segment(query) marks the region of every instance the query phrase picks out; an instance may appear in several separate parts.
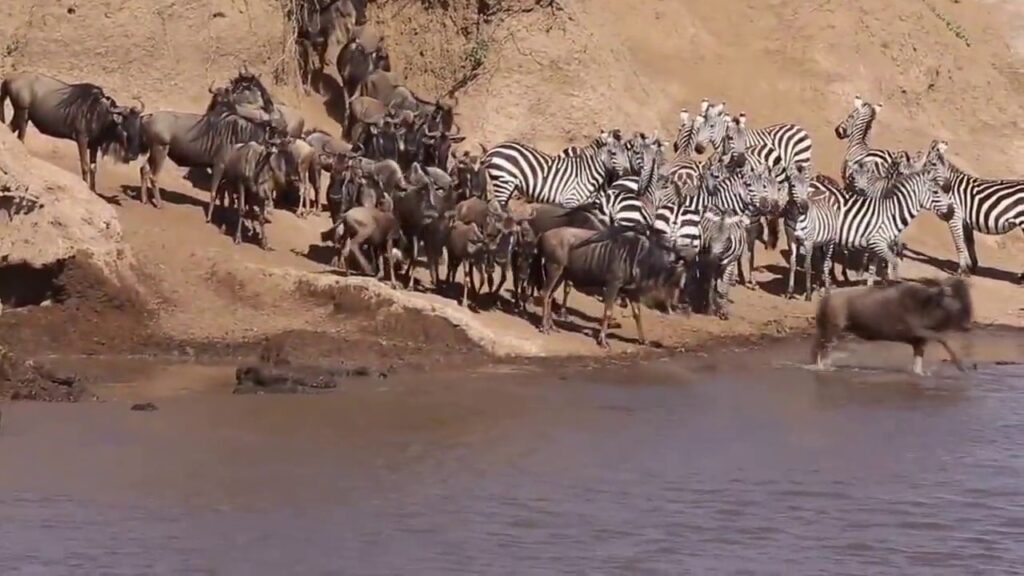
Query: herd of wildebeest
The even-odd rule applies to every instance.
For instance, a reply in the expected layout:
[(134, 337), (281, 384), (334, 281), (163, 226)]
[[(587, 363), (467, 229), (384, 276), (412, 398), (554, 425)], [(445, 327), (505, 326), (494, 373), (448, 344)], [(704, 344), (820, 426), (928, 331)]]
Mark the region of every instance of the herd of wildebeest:
[[(23, 140), (30, 120), (42, 134), (77, 142), (83, 179), (95, 190), (97, 156), (102, 152), (126, 163), (147, 155), (141, 166), (139, 200), (162, 205), (158, 177), (168, 157), (178, 166), (212, 172), (206, 219), (211, 222), (217, 206), (236, 211), (234, 242), (248, 229), (267, 248), (266, 217), (274, 204), (293, 205), (300, 216), (328, 210), (333, 224), (320, 237), (338, 248), (332, 263), (348, 271), (351, 257), (362, 272), (412, 289), (415, 267), (423, 255), (433, 290), (459, 285), (459, 304), (477, 305), (487, 298), (521, 314), (538, 291), (542, 294), (541, 331), (551, 330), (554, 291), (563, 286), (562, 313), (571, 287), (602, 299), (605, 308), (596, 340), (604, 347), (615, 302), (628, 303), (643, 343), (642, 306), (707, 310), (727, 319), (730, 286), (738, 280), (753, 288), (754, 242), (775, 249), (782, 220), (789, 249), (788, 295), (793, 296), (798, 254), (803, 254), (804, 297), (811, 299), (813, 255), (822, 256), (821, 281), (827, 293), (834, 281), (833, 257), (843, 256), (843, 277), (849, 282), (848, 268), (867, 270), (869, 286), (882, 264), (895, 281), (903, 231), (923, 208), (948, 221), (963, 276), (978, 266), (972, 233), (1003, 234), (1024, 224), (1020, 181), (979, 179), (959, 169), (946, 157), (947, 142), (936, 140), (918, 154), (869, 147), (870, 130), (881, 106), (855, 97), (851, 113), (836, 126), (835, 135), (849, 143), (839, 179), (812, 172), (810, 135), (791, 122), (750, 129), (745, 114), (733, 115), (705, 98), (693, 112), (681, 110), (678, 133), (669, 145), (653, 133), (600, 130), (589, 145), (550, 153), (512, 140), (476, 150), (453, 151), (465, 138), (456, 124), (454, 106), (441, 98), (422, 98), (394, 77), (384, 37), (365, 24), (365, 1), (307, 2), (296, 20), (304, 80), (324, 70), (329, 45), (338, 42), (337, 74), (345, 91), (346, 119), (339, 135), (308, 128), (298, 111), (276, 102), (257, 75), (244, 68), (224, 86), (209, 86), (210, 102), (203, 112), (145, 111), (145, 106), (122, 106), (93, 83), (69, 84), (35, 71), (10, 73), (0, 85), (0, 122), (8, 99), (14, 107), (10, 128)], [(933, 294), (963, 301), (965, 285), (940, 282), (901, 289)], [(940, 326), (910, 330), (927, 341)], [(844, 309), (837, 324), (850, 325), (857, 314)], [(511, 299), (501, 292), (511, 273)], [(440, 262), (446, 261), (446, 278), (440, 276)]]

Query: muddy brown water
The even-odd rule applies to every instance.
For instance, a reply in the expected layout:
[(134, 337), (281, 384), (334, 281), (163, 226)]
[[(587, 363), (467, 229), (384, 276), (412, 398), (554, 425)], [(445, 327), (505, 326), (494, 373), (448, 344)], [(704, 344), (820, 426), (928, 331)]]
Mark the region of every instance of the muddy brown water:
[(978, 368), (960, 375), (929, 349), (930, 378), (909, 376), (910, 347), (852, 344), (834, 372), (818, 373), (799, 366), (806, 356), (806, 342), (798, 340), (753, 351), (721, 350), (703, 358), (653, 360), (642, 365), (588, 371), (562, 380), (544, 371), (482, 370), (466, 376), (401, 377), (362, 382), (323, 396), (230, 396), (224, 367), (172, 367), (151, 381), (158, 412), (130, 412), (128, 405), (148, 392), (138, 385), (113, 385), (99, 391), (111, 401), (76, 405), (6, 404), (0, 434), (0, 574), (924, 574), (1013, 573), (1024, 565), (1024, 367), (994, 361), (1024, 359), (1024, 338), (976, 338), (968, 349)]

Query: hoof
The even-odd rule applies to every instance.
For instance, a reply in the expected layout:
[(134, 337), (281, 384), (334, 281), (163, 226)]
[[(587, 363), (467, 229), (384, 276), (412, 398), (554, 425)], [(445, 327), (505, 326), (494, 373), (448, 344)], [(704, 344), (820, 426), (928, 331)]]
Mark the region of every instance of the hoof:
[(749, 282), (744, 285), (747, 289), (755, 291), (758, 290), (758, 285), (754, 282)]

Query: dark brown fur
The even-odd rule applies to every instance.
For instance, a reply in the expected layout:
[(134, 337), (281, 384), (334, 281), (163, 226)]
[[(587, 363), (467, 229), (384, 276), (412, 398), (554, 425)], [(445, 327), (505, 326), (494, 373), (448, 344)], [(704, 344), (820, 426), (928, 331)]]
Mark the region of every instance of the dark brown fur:
[(963, 366), (942, 333), (953, 330), (969, 331), (972, 320), (972, 304), (969, 287), (962, 278), (948, 278), (941, 280), (930, 279), (913, 282), (902, 282), (894, 285), (852, 288), (834, 292), (823, 297), (819, 304), (816, 316), (817, 334), (812, 350), (812, 359), (821, 366), (828, 365), (828, 351), (841, 333), (848, 332), (864, 340), (902, 342), (914, 347), (914, 372), (921, 373), (925, 345), (930, 341), (937, 341), (945, 348), (958, 368), (963, 370)]

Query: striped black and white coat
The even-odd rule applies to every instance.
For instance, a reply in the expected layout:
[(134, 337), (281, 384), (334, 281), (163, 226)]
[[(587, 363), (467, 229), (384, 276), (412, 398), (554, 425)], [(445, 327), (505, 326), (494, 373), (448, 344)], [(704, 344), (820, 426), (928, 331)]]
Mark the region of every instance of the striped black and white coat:
[(530, 146), (516, 142), (503, 142), (490, 149), (480, 162), (491, 185), (492, 195), (503, 207), (514, 194), (518, 193), (527, 201), (562, 205), (566, 207), (575, 207), (609, 186), (617, 177), (629, 174), (629, 163), (621, 137), (604, 132), (600, 137), (602, 145), (571, 156), (551, 155)]
[[(954, 206), (943, 189), (945, 178), (938, 169), (928, 169), (905, 174), (893, 185), (890, 194), (877, 198), (845, 194), (840, 185), (830, 178), (814, 178), (809, 184), (809, 197), (803, 201), (815, 202), (814, 198), (821, 197), (816, 208), (813, 226), (809, 220), (811, 212), (807, 210), (787, 210), (787, 214), (793, 221), (787, 222), (787, 228), (793, 230), (793, 238), (804, 247), (832, 243), (837, 247), (852, 249), (865, 249), (888, 264), (890, 278), (898, 278), (897, 262), (893, 249), (902, 233), (922, 209), (932, 211), (941, 217), (948, 217)], [(866, 167), (863, 171), (853, 170), (851, 176), (856, 181), (879, 177)], [(875, 265), (873, 261), (869, 268), (868, 285), (873, 284)]]
[[(949, 183), (949, 194), (954, 206), (954, 211), (949, 223), (958, 252), (959, 272), (966, 275), (977, 270), (978, 260), (975, 245), (974, 232), (990, 235), (1002, 235), (1018, 229), (1024, 231), (1024, 180), (1006, 179), (987, 179), (972, 175), (961, 169), (946, 158), (947, 142), (936, 140), (930, 144), (925, 163), (937, 165), (942, 170)], [(1024, 272), (1018, 278), (1024, 282)]]
[(702, 243), (700, 256), (702, 273), (706, 275), (709, 309), (721, 319), (728, 319), (729, 287), (734, 284), (740, 261), (748, 246), (747, 230), (750, 224), (750, 217), (746, 214), (712, 207), (702, 214), (699, 226), (701, 231)]

